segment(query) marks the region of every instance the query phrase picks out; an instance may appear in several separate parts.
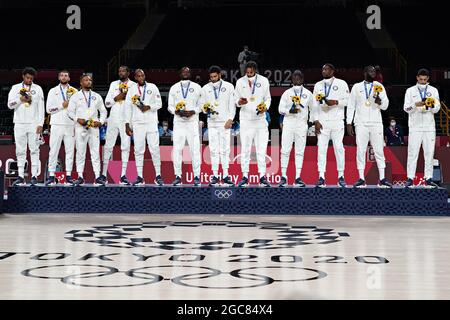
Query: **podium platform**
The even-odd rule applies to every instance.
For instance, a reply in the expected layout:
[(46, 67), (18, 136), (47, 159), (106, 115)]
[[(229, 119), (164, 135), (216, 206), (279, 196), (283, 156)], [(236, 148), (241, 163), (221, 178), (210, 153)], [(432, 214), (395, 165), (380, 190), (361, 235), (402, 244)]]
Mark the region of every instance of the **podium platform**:
[(4, 213), (73, 213), (88, 214), (93, 213), (116, 214), (222, 214), (277, 215), (373, 215), (396, 216), (443, 216), (450, 215), (447, 200), (447, 190), (442, 188), (436, 189), (415, 188), (407, 189), (396, 187), (389, 189), (380, 189), (375, 186), (370, 186), (364, 189), (329, 187), (321, 189), (310, 186), (303, 188), (269, 188), (251, 187), (245, 188), (197, 187), (185, 185), (178, 187), (169, 186), (159, 187), (152, 185), (135, 187), (111, 185), (104, 187), (86, 185), (78, 187), (66, 186), (48, 186), (11, 187), (8, 192), (8, 198), (4, 204)]

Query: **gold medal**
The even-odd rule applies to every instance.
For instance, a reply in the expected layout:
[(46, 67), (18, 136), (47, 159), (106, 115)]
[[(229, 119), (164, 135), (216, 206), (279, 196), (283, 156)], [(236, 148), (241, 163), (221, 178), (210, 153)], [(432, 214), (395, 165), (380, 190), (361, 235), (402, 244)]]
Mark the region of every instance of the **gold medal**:
[(30, 103), (26, 102), (28, 103), (24, 103), (24, 105), (26, 108), (30, 107)]
[(366, 100), (365, 105), (369, 107), (371, 104), (372, 103), (368, 100)]
[(250, 99), (251, 102), (254, 102), (256, 100), (254, 96), (251, 96)]
[(219, 102), (217, 101), (215, 101), (214, 104), (215, 106), (219, 106)]

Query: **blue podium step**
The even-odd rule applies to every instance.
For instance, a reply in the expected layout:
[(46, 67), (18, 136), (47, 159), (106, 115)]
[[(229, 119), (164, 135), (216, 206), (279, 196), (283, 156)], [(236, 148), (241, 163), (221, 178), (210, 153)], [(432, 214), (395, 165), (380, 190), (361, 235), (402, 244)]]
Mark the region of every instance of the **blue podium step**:
[(85, 185), (80, 187), (60, 186), (47, 187), (43, 186), (12, 187), (8, 191), (8, 198), (4, 204), (4, 211), (8, 213), (75, 213), (90, 214), (94, 213), (117, 214), (137, 213), (142, 214), (246, 214), (259, 215), (263, 214), (278, 215), (377, 215), (438, 216), (450, 215), (448, 208), (446, 189), (426, 189), (422, 188), (408, 189), (399, 188), (383, 189), (372, 187), (361, 189), (329, 187), (321, 189), (310, 186), (303, 188), (262, 188), (258, 187), (240, 188), (218, 188), (185, 186), (175, 187), (169, 186), (159, 187), (151, 185), (137, 187), (110, 185), (103, 187)]

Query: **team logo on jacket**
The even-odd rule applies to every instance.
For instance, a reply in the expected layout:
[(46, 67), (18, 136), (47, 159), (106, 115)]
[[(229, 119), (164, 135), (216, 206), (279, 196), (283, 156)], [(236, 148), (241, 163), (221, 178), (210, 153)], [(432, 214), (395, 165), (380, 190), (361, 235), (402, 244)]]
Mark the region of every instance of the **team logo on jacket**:
[(147, 90), (147, 94), (150, 94), (148, 95), (152, 94), (152, 91), (151, 90)]
[(256, 87), (260, 88), (258, 87), (261, 87), (261, 83), (257, 83), (256, 86)]
[(432, 93), (431, 95), (431, 92), (427, 92), (426, 96), (429, 97), (431, 97)]
[(35, 90), (31, 90), (30, 92), (33, 96), (34, 94), (35, 96), (36, 92)]
[(92, 100), (95, 101), (97, 99), (96, 96), (92, 96)]
[(339, 90), (338, 89), (338, 86), (335, 85), (335, 87), (334, 85), (332, 89), (335, 91)]
[(303, 99), (307, 99), (307, 95), (305, 94), (303, 94), (302, 97)]
[(194, 92), (194, 88), (190, 88), (189, 91), (189, 92), (193, 93), (191, 92)]
[(221, 90), (221, 92), (225, 92), (226, 90), (226, 88), (224, 86)]

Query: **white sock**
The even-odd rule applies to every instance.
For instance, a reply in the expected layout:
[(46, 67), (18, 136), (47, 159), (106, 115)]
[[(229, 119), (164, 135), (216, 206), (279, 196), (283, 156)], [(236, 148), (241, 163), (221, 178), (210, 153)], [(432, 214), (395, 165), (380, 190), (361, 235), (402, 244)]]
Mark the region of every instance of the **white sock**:
[(160, 166), (155, 166), (155, 174), (156, 176), (160, 176), (161, 174), (161, 170)]
[(83, 174), (79, 172), (78, 171), (78, 176), (79, 178), (83, 178)]
[(380, 181), (384, 179), (385, 177), (385, 169), (383, 168), (384, 169), (379, 169), (379, 177)]
[(104, 162), (103, 165), (103, 172), (102, 172), (104, 176), (107, 176), (108, 167), (108, 163), (110, 162)]
[(137, 172), (138, 176), (143, 178), (143, 167), (141, 166), (139, 167), (137, 167)]
[(18, 170), (18, 176), (23, 178), (24, 176), (24, 167), (22, 166), (23, 167), (19, 167)]
[[(71, 172), (67, 171), (66, 174), (66, 176), (71, 176)], [(51, 174), (54, 175), (54, 173)]]
[(281, 172), (282, 170), (282, 177), (286, 177), (287, 175), (287, 168), (282, 168)]
[(338, 178), (345, 176), (344, 175), (344, 171), (338, 171)]
[(302, 168), (298, 168), (297, 170), (296, 168), (296, 178), (295, 176), (296, 180), (298, 178), (300, 178), (301, 174)]
[(359, 175), (360, 179), (365, 180), (364, 175), (364, 171), (362, 168), (361, 170), (357, 170), (359, 171)]
[(325, 172), (319, 172), (319, 177), (321, 178), (325, 178)]
[(121, 176), (125, 176), (126, 175), (127, 167), (127, 162), (122, 162), (122, 167)]
[(228, 172), (228, 168), (224, 169), (226, 168), (221, 169), (223, 170), (223, 178), (224, 178), (228, 177), (229, 173)]
[(243, 174), (243, 178), (246, 177), (244, 178), (248, 178), (248, 172), (244, 172)]
[(213, 173), (214, 177), (218, 177), (219, 173), (218, 175), (218, 170), (213, 170)]

